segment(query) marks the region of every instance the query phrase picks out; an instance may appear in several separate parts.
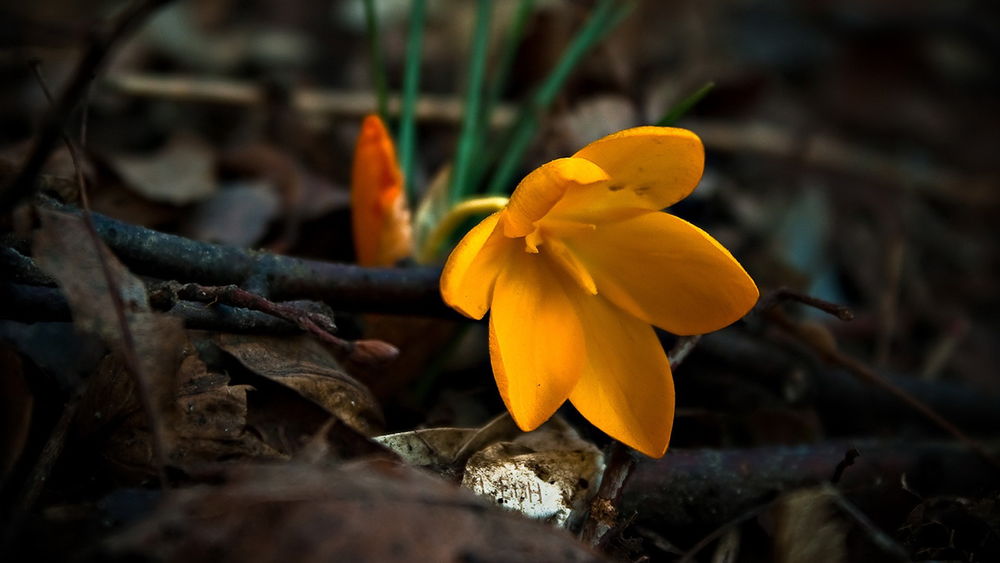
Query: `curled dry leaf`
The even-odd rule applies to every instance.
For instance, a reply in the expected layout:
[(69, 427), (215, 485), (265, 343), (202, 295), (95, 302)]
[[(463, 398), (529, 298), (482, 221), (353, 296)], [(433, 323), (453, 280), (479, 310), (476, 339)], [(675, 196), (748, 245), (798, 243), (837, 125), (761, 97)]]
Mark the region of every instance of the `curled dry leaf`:
[[(253, 389), (247, 385), (231, 385), (229, 377), (222, 373), (210, 372), (196, 354), (190, 352), (184, 358), (177, 373), (180, 388), (174, 399), (175, 410), (178, 414), (172, 426), (173, 439), (168, 461), (173, 466), (187, 468), (213, 462), (255, 459), (287, 459), (290, 454), (268, 445), (247, 422), (248, 411), (247, 392)], [(155, 475), (149, 427), (135, 392), (135, 386), (120, 360), (115, 355), (108, 355), (92, 378), (79, 413), (76, 428), (83, 436), (100, 438), (100, 454), (116, 475), (129, 481), (140, 481)]]
[(848, 561), (847, 552), (847, 527), (837, 516), (834, 509), (833, 499), (836, 492), (821, 487), (805, 489), (788, 494), (774, 509), (775, 522), (774, 537), (775, 546), (774, 551), (776, 560), (783, 563), (803, 561), (824, 561), (835, 562)]
[(150, 518), (107, 542), (114, 555), (173, 562), (201, 560), (210, 552), (216, 562), (287, 562), (289, 558), (306, 563), (324, 561), (548, 561), (599, 561), (603, 560), (566, 533), (495, 508), (468, 492), (421, 472), (398, 465), (367, 462), (327, 468), (301, 464), (266, 466), (242, 465), (229, 468), (222, 486), (204, 486), (172, 491)]
[(294, 337), (272, 337), (268, 336), (223, 334), (217, 340), (219, 347), (234, 358), (247, 369), (256, 374), (289, 389), (318, 406), (360, 434), (371, 436), (378, 434), (384, 420), (379, 405), (367, 387), (346, 373), (331, 353), (313, 338), (307, 335)]
[(561, 419), (553, 419), (535, 431), (522, 433), (507, 413), (480, 428), (447, 428), (425, 429), (376, 437), (375, 440), (398, 453), (403, 460), (414, 465), (432, 467), (445, 476), (459, 475), (463, 486), (505, 508), (518, 511), (530, 517), (548, 521), (559, 526), (568, 526), (582, 511), (597, 489), (604, 466), (603, 454), (592, 444), (583, 440)]
[(464, 486), (506, 508), (518, 511), (530, 517), (545, 520), (559, 526), (567, 526), (582, 513), (597, 487), (604, 468), (604, 459), (601, 451), (592, 444), (580, 438), (573, 429), (560, 419), (554, 418), (535, 431), (523, 434), (508, 442), (497, 442), (486, 447), (471, 456), (467, 462), (462, 482)]

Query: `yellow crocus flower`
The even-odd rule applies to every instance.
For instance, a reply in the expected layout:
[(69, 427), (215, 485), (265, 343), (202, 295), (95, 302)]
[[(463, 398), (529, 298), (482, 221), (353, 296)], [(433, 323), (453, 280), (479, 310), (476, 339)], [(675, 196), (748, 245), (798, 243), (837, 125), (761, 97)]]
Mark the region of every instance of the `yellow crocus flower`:
[(650, 324), (680, 335), (702, 334), (722, 328), (744, 316), (759, 298), (757, 286), (731, 254), (708, 234), (688, 222), (660, 211), (687, 196), (696, 187), (705, 166), (702, 141), (689, 130), (647, 126), (621, 131), (591, 143), (571, 157), (554, 160), (534, 170), (520, 182), (505, 208), (491, 215), (465, 235), (449, 257), (441, 277), (441, 291), (445, 302), (468, 317), (480, 320), (489, 309), (489, 352), (499, 393), (518, 426), (528, 432), (546, 421), (567, 398), (596, 428), (651, 457), (662, 457), (669, 441), (674, 413), (674, 388), (668, 359)]

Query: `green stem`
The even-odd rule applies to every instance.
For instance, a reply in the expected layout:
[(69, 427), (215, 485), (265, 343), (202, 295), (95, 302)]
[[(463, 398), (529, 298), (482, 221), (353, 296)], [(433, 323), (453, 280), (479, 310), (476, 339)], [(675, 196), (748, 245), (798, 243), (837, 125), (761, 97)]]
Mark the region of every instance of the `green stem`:
[(422, 59), (422, 41), (426, 10), (425, 0), (412, 0), (410, 16), (410, 24), (408, 32), (407, 55), (404, 74), (403, 95), (399, 129), (399, 142), (400, 164), (403, 175), (405, 188), (409, 201), (415, 201), (415, 191), (413, 178), (415, 143), (415, 109), (419, 86), (420, 67)]
[(495, 212), (504, 208), (508, 202), (508, 197), (486, 197), (467, 200), (459, 203), (451, 208), (445, 216), (441, 219), (427, 238), (417, 257), (418, 263), (429, 263), (435, 258), (439, 249), (452, 234), (464, 221), (473, 216)]
[(451, 178), (450, 201), (456, 201), (472, 190), (468, 182), (471, 158), (475, 155), (478, 144), (481, 94), (482, 94), (485, 63), (489, 36), (489, 27), (492, 5), (491, 0), (477, 0), (476, 9), (476, 21), (472, 43), (465, 108), (453, 173)]
[(388, 104), (386, 70), (381, 45), (377, 16), (374, 5), (374, 0), (363, 0), (364, 6), (368, 39), (370, 70), (377, 97), (377, 111), (384, 123), (388, 117)]
[(486, 193), (497, 194), (507, 191), (522, 159), (537, 131), (541, 117), (551, 104), (571, 73), (587, 53), (631, 11), (632, 3), (619, 4), (616, 0), (601, 0), (584, 26), (577, 34), (545, 81), (522, 109), (509, 134), (510, 142), (499, 163)]
[(693, 93), (671, 108), (667, 114), (656, 123), (657, 126), (672, 126), (682, 117), (695, 105), (700, 101), (713, 89), (715, 85), (714, 81), (710, 81)]
[(493, 109), (499, 102), (508, 81), (518, 47), (523, 37), (526, 25), (529, 17), (533, 11), (535, 0), (520, 0), (511, 29), (504, 43), (483, 109), (484, 120), (489, 123)]

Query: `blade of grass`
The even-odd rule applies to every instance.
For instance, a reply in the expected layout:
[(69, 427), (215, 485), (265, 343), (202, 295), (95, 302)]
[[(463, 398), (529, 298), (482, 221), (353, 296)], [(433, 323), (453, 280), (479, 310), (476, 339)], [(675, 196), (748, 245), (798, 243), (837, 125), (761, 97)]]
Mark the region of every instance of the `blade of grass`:
[[(534, 10), (535, 0), (520, 0), (514, 19), (502, 46), (498, 60), (481, 113), (482, 117), (481, 123), (490, 123), (493, 118), (494, 109), (499, 103), (504, 90), (508, 83), (509, 77), (518, 49), (523, 38), (528, 19)], [(478, 188), (485, 173), (496, 159), (499, 152), (494, 148), (480, 154), (470, 162), (470, 171), (467, 176), (467, 193)]]
[(658, 126), (672, 126), (694, 106), (699, 102), (713, 89), (715, 85), (714, 81), (710, 81), (696, 91), (672, 107), (668, 113), (655, 124)]
[(562, 55), (557, 64), (536, 92), (522, 108), (517, 119), (508, 134), (509, 141), (506, 145), (496, 170), (487, 190), (488, 194), (499, 194), (509, 190), (513, 178), (522, 159), (537, 131), (543, 113), (551, 104), (569, 76), (585, 55), (608, 33), (622, 21), (632, 8), (632, 2), (622, 4), (615, 0), (601, 0), (582, 29), (578, 32)]
[(371, 75), (375, 88), (377, 100), (377, 111), (383, 122), (387, 122), (388, 114), (388, 105), (386, 71), (382, 50), (377, 16), (373, 0), (363, 0), (368, 40), (369, 58)]
[(497, 105), (507, 84), (517, 50), (523, 38), (528, 18), (532, 14), (535, 4), (535, 0), (520, 0), (514, 19), (501, 51), (483, 108), (483, 119), (488, 122), (492, 117), (493, 108)]
[(478, 145), (480, 116), (480, 105), (483, 87), (485, 62), (487, 53), (492, 5), (492, 0), (477, 0), (476, 6), (475, 25), (471, 47), (467, 89), (462, 125), (450, 188), (450, 200), (455, 203), (472, 190), (468, 182), (471, 158), (476, 154)]
[(405, 190), (409, 201), (415, 201), (413, 174), (415, 145), (415, 109), (419, 86), (420, 67), (422, 59), (422, 45), (423, 31), (426, 14), (426, 5), (425, 0), (412, 0), (407, 43), (407, 58), (405, 64), (403, 90), (403, 95), (398, 136), (399, 140), (400, 166), (403, 174)]

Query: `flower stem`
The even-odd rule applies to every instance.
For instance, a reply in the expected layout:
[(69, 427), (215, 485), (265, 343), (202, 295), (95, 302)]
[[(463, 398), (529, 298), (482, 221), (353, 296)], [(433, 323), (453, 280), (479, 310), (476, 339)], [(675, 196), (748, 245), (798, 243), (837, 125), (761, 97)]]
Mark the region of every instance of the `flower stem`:
[(464, 221), (473, 216), (498, 211), (506, 206), (509, 198), (500, 196), (470, 199), (463, 201), (451, 208), (448, 212), (439, 222), (427, 238), (425, 243), (419, 250), (417, 261), (424, 264), (433, 260), (438, 250), (448, 238)]
[(414, 164), (415, 132), (415, 109), (419, 86), (420, 67), (422, 59), (422, 44), (425, 15), (425, 0), (413, 0), (410, 15), (410, 24), (408, 32), (407, 56), (404, 73), (403, 95), (398, 137), (400, 165), (403, 174), (405, 190), (409, 201), (415, 201), (413, 172)]
[(710, 92), (715, 86), (715, 81), (709, 81), (696, 91), (671, 108), (669, 112), (656, 123), (657, 126), (672, 126)]
[(470, 58), (470, 65), (462, 126), (449, 194), (452, 203), (473, 190), (468, 181), (470, 163), (477, 150), (479, 137), (480, 109), (484, 78), (484, 72), (489, 36), (489, 27), (492, 5), (489, 0), (478, 0), (476, 6), (476, 21)]

